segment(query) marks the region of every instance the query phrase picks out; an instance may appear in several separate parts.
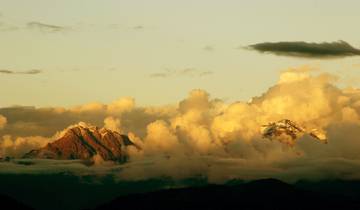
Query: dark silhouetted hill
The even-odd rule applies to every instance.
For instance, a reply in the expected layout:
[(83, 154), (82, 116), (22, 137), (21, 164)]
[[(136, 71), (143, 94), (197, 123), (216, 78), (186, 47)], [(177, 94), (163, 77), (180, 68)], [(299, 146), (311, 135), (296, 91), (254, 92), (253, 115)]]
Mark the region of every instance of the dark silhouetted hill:
[(13, 199), (8, 196), (4, 195), (0, 195), (0, 209), (9, 210), (29, 210), (33, 209), (19, 202), (14, 199)]
[(174, 210), (205, 209), (209, 210), (222, 209), (226, 210), (239, 209), (272, 209), (277, 210), (282, 209), (286, 210), (321, 209), (360, 209), (360, 202), (353, 197), (349, 197), (341, 195), (324, 194), (320, 192), (305, 190), (299, 188), (274, 179), (264, 179), (238, 185), (210, 185), (202, 187), (196, 187), (177, 189), (171, 189), (145, 193), (129, 195), (120, 197), (108, 203), (98, 207), (96, 210), (117, 210), (130, 209), (134, 210), (141, 209), (153, 209), (162, 210), (169, 209)]

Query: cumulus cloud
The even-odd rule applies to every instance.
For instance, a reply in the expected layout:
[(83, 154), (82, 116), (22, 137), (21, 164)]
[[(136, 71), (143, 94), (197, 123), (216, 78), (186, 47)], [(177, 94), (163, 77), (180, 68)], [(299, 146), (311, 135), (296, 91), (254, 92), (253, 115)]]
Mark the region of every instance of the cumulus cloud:
[[(129, 148), (130, 162), (121, 166), (111, 166), (108, 170), (117, 174), (120, 179), (142, 179), (167, 176), (175, 178), (184, 178), (192, 176), (205, 176), (210, 180), (217, 182), (237, 178), (249, 179), (271, 177), (291, 180), (305, 178), (313, 179), (332, 178), (359, 179), (360, 159), (360, 142), (358, 138), (360, 130), (360, 90), (353, 88), (342, 89), (336, 86), (337, 77), (320, 71), (312, 71), (309, 67), (289, 68), (280, 74), (279, 81), (261, 95), (253, 98), (248, 102), (239, 101), (230, 103), (212, 97), (206, 91), (198, 89), (192, 90), (186, 98), (172, 105), (155, 107), (138, 107), (133, 98), (122, 98), (109, 104), (93, 103), (74, 108), (45, 108), (19, 107), (1, 108), (0, 113), (8, 118), (8, 123), (0, 132), (0, 136), (4, 136), (2, 142), (6, 142), (7, 154), (14, 154), (21, 149), (14, 149), (18, 138), (29, 139), (27, 145), (40, 146), (38, 141), (23, 136), (42, 136), (44, 144), (52, 139), (55, 132), (80, 121), (84, 121), (128, 134), (129, 138), (143, 149), (139, 150)], [(306, 129), (316, 129), (326, 132), (328, 139), (328, 145), (314, 140), (308, 135), (302, 135), (291, 148), (279, 141), (272, 141), (262, 138), (261, 131), (262, 125), (283, 119), (292, 120)]]
[(18, 74), (33, 75), (42, 73), (43, 71), (38, 69), (34, 69), (25, 71), (17, 71), (2, 69), (0, 69), (0, 74)]
[[(193, 90), (185, 100), (179, 102), (177, 112), (166, 120), (156, 121), (148, 125), (147, 134), (142, 140), (145, 145), (144, 149), (143, 160), (147, 160), (149, 153), (158, 158), (152, 165), (147, 166), (152, 173), (141, 173), (140, 167), (129, 167), (128, 175), (140, 174), (145, 177), (152, 177), (164, 175), (176, 177), (180, 174), (173, 174), (174, 165), (183, 172), (184, 176), (203, 174), (213, 181), (217, 181), (235, 178), (253, 178), (276, 177), (286, 179), (297, 179), (304, 178), (313, 179), (330, 178), (346, 171), (347, 176), (338, 176), (342, 178), (359, 177), (356, 171), (360, 167), (351, 160), (358, 160), (360, 156), (354, 151), (360, 148), (359, 144), (355, 139), (357, 135), (350, 134), (359, 129), (360, 97), (360, 91), (356, 89), (348, 90), (339, 88), (335, 85), (337, 78), (327, 73), (316, 73), (305, 67), (290, 69), (282, 73), (278, 82), (261, 96), (255, 97), (249, 102), (238, 102), (227, 104), (220, 100), (210, 98), (209, 94), (202, 90)], [(282, 119), (290, 119), (309, 129), (315, 128), (326, 132), (329, 138), (329, 144), (325, 145), (306, 135), (299, 138), (299, 143), (290, 149), (279, 141), (269, 141), (261, 137), (261, 125)], [(327, 173), (323, 174), (313, 166), (312, 161), (317, 167), (323, 164), (330, 168)], [(339, 167), (339, 161), (345, 165), (351, 165), (357, 169), (352, 171), (351, 167)]]
[(12, 136), (8, 135), (4, 135), (0, 141), (0, 156), (4, 157), (7, 156), (19, 158), (21, 158), (23, 154), (24, 154), (34, 149), (36, 149), (44, 146), (48, 143), (51, 142), (51, 139), (39, 136), (20, 137), (14, 138)]
[[(93, 102), (73, 107), (69, 109), (69, 111), (81, 114), (82, 113), (99, 113), (120, 114), (130, 112), (135, 106), (135, 102), (134, 98), (130, 97), (124, 97), (116, 100), (108, 104), (104, 104), (97, 102)], [(65, 111), (67, 110), (62, 110)]]
[(28, 22), (26, 25), (28, 29), (32, 29), (39, 30), (43, 32), (60, 32), (68, 30), (68, 28), (63, 26), (48, 24), (43, 23), (34, 21), (32, 22)]
[(106, 105), (100, 103), (94, 102), (86, 104), (85, 104), (71, 108), (71, 111), (79, 113), (90, 112), (99, 112), (104, 110), (105, 108), (106, 110)]
[(107, 111), (111, 113), (116, 113), (118, 114), (131, 111), (135, 106), (135, 102), (134, 98), (130, 97), (126, 97), (122, 98), (118, 98), (120, 99), (114, 101), (107, 106)]
[(360, 49), (355, 48), (346, 42), (344, 41), (328, 42), (316, 43), (302, 42), (268, 42), (260, 43), (248, 46), (247, 49), (255, 50), (259, 52), (266, 53), (271, 53), (277, 55), (291, 56), (295, 57), (318, 58), (331, 58), (353, 56), (360, 56)]
[(174, 153), (180, 149), (179, 146), (179, 141), (177, 137), (171, 129), (169, 125), (164, 121), (159, 120), (149, 124), (147, 127), (147, 135), (144, 142), (145, 146), (145, 150), (144, 151), (148, 153), (154, 153), (158, 154), (161, 153), (170, 154)]
[(152, 78), (160, 78), (179, 77), (200, 77), (207, 76), (214, 73), (211, 71), (201, 71), (194, 68), (184, 68), (186, 69), (174, 70), (170, 70), (168, 69), (162, 72), (155, 73), (148, 75)]
[(7, 122), (7, 118), (1, 115), (0, 116), (0, 129), (4, 128)]
[(110, 130), (115, 131), (119, 133), (123, 133), (123, 131), (121, 129), (121, 122), (119, 118), (115, 118), (110, 116), (110, 117), (105, 118), (104, 121), (104, 127)]

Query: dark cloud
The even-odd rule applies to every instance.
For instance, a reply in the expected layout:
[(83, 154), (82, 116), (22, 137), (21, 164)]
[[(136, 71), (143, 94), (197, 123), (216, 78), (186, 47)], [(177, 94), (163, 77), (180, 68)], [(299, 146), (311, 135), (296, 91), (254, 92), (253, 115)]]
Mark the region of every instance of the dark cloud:
[(346, 42), (339, 40), (341, 41), (331, 42), (314, 43), (304, 42), (270, 42), (260, 43), (249, 46), (245, 48), (248, 49), (255, 50), (264, 53), (271, 53), (276, 55), (291, 56), (297, 57), (316, 58), (327, 58), (338, 57), (355, 56), (360, 55), (360, 49), (355, 48)]
[(200, 77), (207, 76), (213, 73), (212, 71), (200, 71), (194, 68), (184, 68), (186, 69), (175, 70), (171, 70), (167, 69), (163, 72), (154, 73), (149, 75), (150, 77), (155, 78), (164, 78), (181, 76), (190, 77)]
[(27, 28), (31, 29), (35, 29), (46, 32), (59, 32), (64, 31), (69, 29), (67, 27), (55, 25), (47, 24), (39, 22), (28, 22), (27, 24)]
[(0, 70), (0, 73), (5, 74), (14, 74), (15, 72), (8, 70)]
[(0, 74), (18, 74), (33, 75), (42, 73), (43, 71), (38, 69), (34, 69), (25, 71), (15, 71), (3, 69), (0, 69)]
[(18, 72), (21, 74), (38, 74), (42, 73), (42, 70), (37, 69), (33, 69), (33, 70), (24, 71), (22, 72)]

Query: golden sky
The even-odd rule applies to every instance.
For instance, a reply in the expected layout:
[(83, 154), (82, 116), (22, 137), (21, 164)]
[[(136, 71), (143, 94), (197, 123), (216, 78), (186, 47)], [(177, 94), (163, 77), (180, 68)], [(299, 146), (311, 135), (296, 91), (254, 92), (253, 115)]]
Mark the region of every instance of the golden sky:
[(148, 105), (170, 104), (185, 97), (188, 92), (195, 88), (204, 89), (216, 97), (231, 101), (248, 100), (254, 96), (259, 95), (276, 82), (281, 71), (293, 67), (310, 65), (341, 76), (346, 85), (356, 85), (360, 60), (356, 56), (336, 59), (315, 59), (292, 57), (284, 57), (247, 50), (242, 47), (257, 43), (286, 41), (327, 42), (343, 40), (355, 47), (360, 47), (358, 35), (360, 31), (357, 25), (359, 2), (354, 0), (338, 1), (313, 0), (295, 1), (276, 0), (272, 1), (233, 1), (204, 1), (173, 1), (157, 0), (151, 1), (115, 0), (97, 1), (77, 0), (34, 0), (30, 1), (10, 0), (1, 0), (0, 5), (0, 70), (13, 73), (0, 73), (0, 106), (24, 105), (47, 106), (72, 106), (92, 102), (108, 103), (118, 97), (129, 96), (136, 98), (137, 104)]

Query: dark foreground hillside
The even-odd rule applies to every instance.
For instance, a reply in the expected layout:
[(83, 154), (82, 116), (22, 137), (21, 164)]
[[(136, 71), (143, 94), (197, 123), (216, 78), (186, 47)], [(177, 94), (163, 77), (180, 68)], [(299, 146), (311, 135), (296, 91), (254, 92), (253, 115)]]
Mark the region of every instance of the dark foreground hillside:
[(9, 196), (4, 195), (0, 195), (0, 209), (6, 209), (13, 210), (11, 209), (18, 210), (30, 210), (33, 209), (19, 202), (14, 199), (9, 197)]
[(100, 210), (105, 209), (129, 209), (133, 210), (140, 209), (257, 209), (314, 209), (318, 210), (327, 209), (360, 209), (360, 205), (358, 201), (360, 197), (360, 181), (329, 180), (319, 181), (300, 181), (291, 185), (272, 179), (255, 181), (249, 183), (239, 180), (233, 180), (221, 185), (208, 185), (207, 180), (201, 177), (183, 180), (174, 180), (166, 178), (132, 182), (122, 182), (110, 176), (101, 177), (91, 176), (77, 176), (65, 173), (60, 174), (36, 175), (0, 175), (0, 195), (10, 196), (0, 199), (0, 210), (29, 209), (19, 203), (21, 203), (37, 210), (71, 210), (94, 209)]
[(360, 203), (358, 199), (354, 197), (305, 190), (300, 188), (272, 179), (254, 181), (249, 183), (236, 185), (224, 185), (220, 186), (216, 185), (201, 187), (163, 190), (160, 191), (129, 195), (120, 197), (108, 203), (98, 207), (96, 210), (117, 210), (130, 209), (134, 210), (139, 209), (177, 210), (184, 209), (206, 209), (210, 210), (217, 209), (270, 209), (288, 209), (296, 210), (309, 209), (360, 209)]

